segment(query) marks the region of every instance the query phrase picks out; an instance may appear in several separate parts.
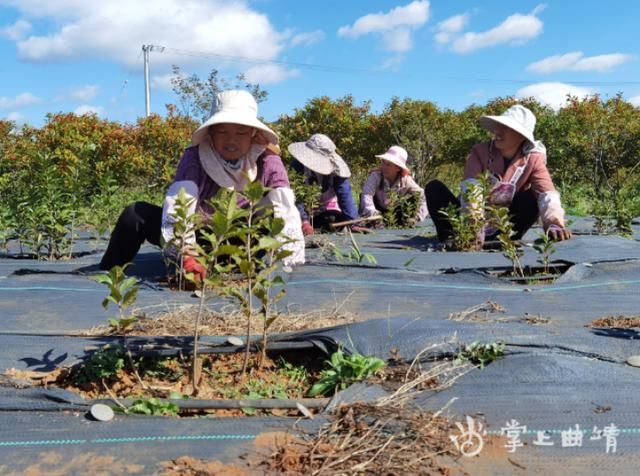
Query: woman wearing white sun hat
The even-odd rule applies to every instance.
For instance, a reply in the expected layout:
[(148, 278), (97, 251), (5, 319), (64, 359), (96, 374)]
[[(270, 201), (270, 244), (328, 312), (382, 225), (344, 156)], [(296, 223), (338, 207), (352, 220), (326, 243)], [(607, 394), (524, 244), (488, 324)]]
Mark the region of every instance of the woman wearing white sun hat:
[[(304, 235), (314, 234), (314, 227), (328, 230), (331, 223), (354, 220), (358, 218), (356, 206), (353, 199), (350, 180), (351, 173), (347, 164), (337, 152), (334, 142), (326, 135), (317, 133), (312, 135), (307, 141), (289, 144), (288, 150), (294, 158), (291, 166), (298, 172), (304, 174), (306, 182), (310, 184), (316, 182), (320, 184), (321, 192), (318, 209), (314, 210), (306, 210), (303, 204), (298, 203), (298, 207), (302, 220), (302, 228)], [(359, 232), (360, 227), (352, 224), (351, 229)]]
[[(231, 90), (218, 93), (215, 98), (209, 119), (192, 134), (192, 146), (186, 149), (181, 159), (173, 182), (166, 194), (163, 207), (140, 201), (126, 208), (119, 218), (101, 262), (101, 269), (109, 269), (115, 265), (122, 265), (132, 260), (145, 240), (157, 246), (171, 241), (173, 233), (175, 202), (180, 189), (184, 189), (188, 198), (193, 198), (191, 213), (198, 213), (206, 218), (213, 213), (210, 201), (221, 188), (238, 191), (242, 191), (247, 183), (258, 180), (266, 187), (271, 189), (264, 199), (274, 206), (274, 214), (285, 221), (284, 235), (291, 239), (285, 246), (293, 253), (283, 261), (287, 266), (304, 263), (304, 241), (301, 231), (301, 220), (289, 182), (286, 169), (277, 153), (278, 136), (257, 118), (257, 103), (251, 94), (242, 90)], [(185, 254), (184, 269), (203, 278), (204, 270), (194, 258), (192, 249), (175, 251)], [(246, 206), (246, 200), (239, 199), (239, 206)], [(188, 241), (195, 242), (195, 235)]]
[[(480, 125), (493, 133), (493, 139), (487, 143), (478, 144), (473, 147), (465, 165), (463, 182), (460, 187), (464, 190), (472, 183), (477, 183), (477, 177), (485, 171), (489, 171), (493, 187), (487, 200), (489, 204), (508, 207), (515, 232), (514, 239), (520, 239), (529, 228), (540, 218), (546, 232), (555, 240), (571, 239), (572, 233), (565, 227), (564, 214), (559, 195), (554, 186), (546, 165), (546, 149), (542, 143), (534, 138), (536, 119), (533, 113), (523, 105), (514, 105), (498, 116), (487, 115), (480, 118)], [(451, 236), (452, 228), (447, 218), (440, 213), (451, 204), (460, 205), (460, 200), (451, 193), (445, 185), (438, 181), (433, 181), (426, 185), (425, 192), (429, 211), (437, 230), (438, 239), (444, 241)]]
[(381, 160), (381, 167), (370, 174), (364, 184), (361, 196), (359, 213), (363, 217), (378, 215), (386, 210), (388, 203), (387, 195), (389, 191), (394, 191), (401, 195), (412, 193), (420, 193), (420, 201), (416, 216), (412, 218), (416, 223), (425, 219), (428, 214), (427, 206), (423, 190), (412, 178), (410, 170), (406, 165), (408, 154), (404, 148), (394, 145), (383, 154), (375, 156)]

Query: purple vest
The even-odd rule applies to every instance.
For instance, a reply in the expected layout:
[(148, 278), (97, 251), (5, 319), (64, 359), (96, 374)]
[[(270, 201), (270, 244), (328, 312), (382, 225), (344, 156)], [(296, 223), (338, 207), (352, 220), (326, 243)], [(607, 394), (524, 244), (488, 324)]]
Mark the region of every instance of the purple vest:
[[(198, 187), (198, 201), (197, 208), (209, 216), (213, 211), (209, 204), (210, 199), (215, 196), (220, 187), (216, 182), (207, 175), (202, 166), (200, 160), (197, 146), (193, 146), (186, 149), (181, 159), (175, 176), (174, 181), (181, 181), (185, 180), (194, 182)], [(273, 188), (290, 187), (288, 175), (283, 163), (280, 157), (266, 150), (257, 160), (257, 179), (266, 187)], [(245, 199), (239, 199), (238, 204), (243, 207), (247, 203)]]

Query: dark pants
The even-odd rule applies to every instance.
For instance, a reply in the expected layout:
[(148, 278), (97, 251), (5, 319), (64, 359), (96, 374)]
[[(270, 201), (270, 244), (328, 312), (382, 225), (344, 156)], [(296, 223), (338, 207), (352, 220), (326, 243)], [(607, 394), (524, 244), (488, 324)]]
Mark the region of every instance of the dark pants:
[[(444, 241), (452, 236), (452, 228), (448, 218), (439, 213), (453, 203), (458, 209), (460, 206), (460, 201), (442, 182), (435, 180), (428, 183), (425, 189), (425, 193), (429, 214), (433, 221), (436, 228), (438, 240)], [(521, 239), (528, 229), (535, 223), (539, 216), (539, 212), (536, 198), (531, 190), (516, 192), (509, 208), (509, 212), (514, 228), (515, 233), (513, 239)]]
[(327, 231), (335, 231), (330, 226), (330, 224), (335, 223), (352, 220), (353, 219), (340, 211), (334, 210), (327, 210), (314, 215), (313, 222), (314, 228), (321, 229)]
[(145, 240), (154, 245), (160, 246), (161, 234), (162, 207), (145, 202), (137, 202), (126, 207), (118, 219), (110, 238), (109, 244), (100, 264), (101, 269), (108, 270), (117, 265), (121, 266), (133, 260)]

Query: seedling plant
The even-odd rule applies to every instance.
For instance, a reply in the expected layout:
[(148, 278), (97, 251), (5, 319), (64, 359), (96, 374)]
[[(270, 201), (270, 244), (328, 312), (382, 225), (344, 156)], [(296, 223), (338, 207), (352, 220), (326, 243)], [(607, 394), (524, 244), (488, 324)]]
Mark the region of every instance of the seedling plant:
[(524, 273), (519, 259), (522, 253), (515, 242), (512, 238), (515, 233), (513, 229), (513, 225), (510, 220), (508, 208), (504, 207), (492, 206), (488, 208), (490, 216), (490, 223), (497, 229), (498, 233), (497, 237), (501, 245), (504, 256), (511, 261), (512, 265), (513, 275), (524, 277)]
[(475, 341), (467, 345), (464, 345), (456, 357), (456, 361), (460, 363), (465, 362), (469, 362), (474, 365), (477, 365), (481, 368), (496, 360), (504, 355), (505, 344), (498, 342), (484, 344), (478, 341)]
[(351, 244), (349, 251), (345, 254), (339, 248), (332, 244), (332, 252), (334, 257), (340, 262), (354, 263), (361, 264), (365, 261), (373, 265), (377, 265), (377, 260), (372, 253), (362, 252), (350, 229), (348, 229), (349, 236)]
[(452, 229), (452, 237), (454, 248), (461, 251), (476, 251), (481, 249), (483, 244), (485, 228), (487, 224), (485, 197), (487, 197), (490, 189), (490, 183), (488, 173), (485, 173), (476, 181), (467, 184), (462, 193), (462, 207), (452, 204), (439, 212), (448, 219)]
[(125, 312), (136, 301), (139, 288), (138, 289), (136, 277), (127, 277), (125, 271), (129, 264), (122, 266), (115, 266), (105, 273), (94, 276), (90, 279), (107, 286), (109, 293), (102, 303), (103, 308), (107, 310), (110, 303), (115, 304), (118, 310), (118, 314), (108, 319), (109, 324), (115, 332), (119, 333), (121, 332), (126, 334), (127, 329), (137, 320), (136, 314), (129, 314)]
[[(271, 313), (271, 306), (284, 296), (285, 290), (281, 289), (275, 296), (271, 294), (272, 286), (284, 286), (283, 278), (274, 274), (281, 261), (292, 253), (282, 247), (289, 241), (281, 235), (284, 228), (284, 220), (273, 216), (273, 207), (264, 201), (264, 197), (270, 190), (257, 181), (248, 184), (240, 195), (236, 192), (221, 191), (212, 204), (214, 211), (210, 225), (195, 230), (200, 231), (202, 245), (196, 243), (194, 247), (198, 261), (207, 271), (205, 279), (198, 283), (195, 276), (190, 274), (185, 277), (200, 287), (200, 303), (194, 335), (193, 376), (194, 388), (197, 389), (197, 358), (198, 332), (205, 301), (207, 288), (214, 289), (217, 294), (236, 299), (245, 315), (247, 320), (246, 348), (242, 374), (246, 374), (251, 350), (251, 327), (254, 316), (254, 298), (258, 300), (260, 313), (263, 320), (261, 367), (265, 361), (268, 330), (278, 316)], [(223, 279), (224, 275), (237, 270), (243, 277), (243, 284)], [(239, 198), (247, 203), (243, 209), (238, 204)]]
[(184, 260), (185, 256), (191, 248), (191, 244), (195, 241), (195, 233), (198, 226), (198, 215), (194, 213), (195, 205), (195, 198), (189, 197), (184, 188), (180, 188), (175, 201), (174, 211), (172, 215), (173, 225), (173, 235), (169, 242), (165, 244), (164, 248), (170, 251), (165, 253), (167, 269), (175, 268), (178, 282), (178, 290), (181, 291), (185, 289), (186, 280), (184, 270)]
[(293, 190), (297, 202), (302, 204), (309, 215), (310, 224), (313, 226), (313, 212), (319, 205), (319, 198), (321, 194), (321, 189), (320, 184), (316, 181), (312, 181), (312, 183), (305, 179), (305, 175), (292, 170), (289, 175), (292, 190)]
[(550, 236), (548, 231), (538, 233), (538, 240), (534, 245), (534, 249), (538, 252), (540, 256), (540, 260), (543, 265), (545, 274), (549, 273), (550, 264), (551, 260), (551, 256), (556, 252), (556, 248), (553, 240)]
[(310, 396), (327, 395), (346, 388), (353, 383), (364, 380), (385, 367), (387, 363), (383, 360), (372, 356), (363, 356), (357, 353), (349, 355), (345, 355), (342, 349), (338, 349), (326, 363), (330, 367), (321, 371), (319, 379), (311, 388), (308, 394)]
[(420, 193), (406, 193), (402, 194), (395, 190), (389, 190), (387, 193), (387, 204), (386, 209), (382, 215), (385, 228), (389, 229), (408, 228), (415, 226), (416, 222), (416, 218), (421, 198)]

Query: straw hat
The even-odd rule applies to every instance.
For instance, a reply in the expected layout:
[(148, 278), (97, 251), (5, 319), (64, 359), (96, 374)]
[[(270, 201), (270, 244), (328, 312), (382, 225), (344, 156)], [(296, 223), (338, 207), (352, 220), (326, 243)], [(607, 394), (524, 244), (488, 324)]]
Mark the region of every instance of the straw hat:
[(278, 136), (268, 127), (257, 118), (258, 107), (254, 98), (249, 92), (242, 90), (231, 90), (218, 93), (215, 98), (212, 107), (209, 119), (198, 128), (192, 135), (192, 145), (197, 145), (207, 136), (209, 127), (216, 124), (227, 123), (239, 124), (255, 128), (262, 132), (269, 143), (278, 144)]
[(407, 151), (403, 148), (399, 146), (392, 146), (383, 154), (374, 156), (376, 157), (396, 165), (405, 171), (410, 173), (410, 171), (406, 164), (408, 156)]
[(536, 143), (533, 134), (536, 123), (535, 115), (527, 108), (521, 105), (514, 105), (498, 116), (487, 115), (480, 118), (480, 126), (488, 130), (493, 131), (496, 124), (501, 124), (513, 130), (521, 135), (532, 144)]
[(345, 178), (350, 177), (351, 173), (348, 166), (345, 162), (336, 152), (336, 147), (332, 140), (327, 136), (323, 134), (314, 134), (305, 142), (298, 142), (290, 144), (288, 147), (289, 152), (301, 163), (309, 169), (319, 174), (324, 175), (334, 174), (340, 177)]

